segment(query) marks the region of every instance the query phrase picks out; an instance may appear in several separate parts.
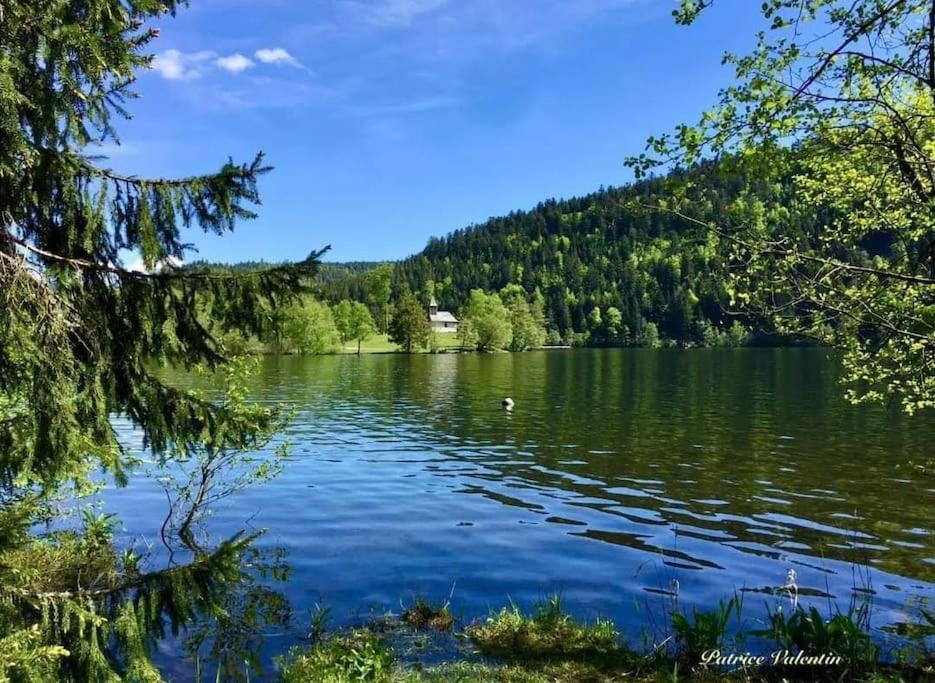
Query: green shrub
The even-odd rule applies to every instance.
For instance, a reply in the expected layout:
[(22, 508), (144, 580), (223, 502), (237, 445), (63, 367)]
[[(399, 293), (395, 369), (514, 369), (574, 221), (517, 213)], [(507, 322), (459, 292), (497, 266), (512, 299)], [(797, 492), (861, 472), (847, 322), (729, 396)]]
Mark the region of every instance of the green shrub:
[(295, 649), (279, 662), (282, 683), (348, 683), (360, 681), (382, 682), (391, 680), (394, 657), (382, 638), (367, 629), (359, 629), (332, 637), (306, 650)]

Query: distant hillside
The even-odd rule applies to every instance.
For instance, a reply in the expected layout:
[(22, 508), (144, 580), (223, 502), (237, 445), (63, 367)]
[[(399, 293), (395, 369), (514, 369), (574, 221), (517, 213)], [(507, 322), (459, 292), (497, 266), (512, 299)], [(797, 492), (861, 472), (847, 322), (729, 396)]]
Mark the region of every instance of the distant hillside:
[(352, 279), (357, 278), (364, 275), (385, 262), (354, 261), (356, 262), (324, 262), (320, 264), (316, 282), (326, 286)]
[[(640, 209), (639, 204), (654, 205), (671, 200), (671, 179), (650, 179), (625, 187), (603, 189), (584, 197), (541, 203), (529, 211), (519, 211), (433, 239), (422, 252), (397, 264), (395, 287), (423, 293), (431, 289), (442, 307), (458, 311), (473, 288), (495, 292), (510, 284), (521, 285), (529, 297), (542, 296), (549, 328), (568, 340), (576, 333), (589, 333), (591, 343), (639, 343), (650, 322), (664, 338), (684, 343), (710, 343), (713, 336), (728, 329), (737, 318), (726, 315), (729, 299), (725, 287), (724, 257), (713, 237), (670, 213)], [(689, 194), (698, 198), (692, 213), (710, 220), (726, 219), (730, 203), (742, 195), (784, 192), (783, 187), (749, 187), (743, 178), (725, 176), (712, 165), (687, 175), (679, 174), (677, 181), (691, 180)], [(612, 308), (619, 312), (625, 330), (607, 333), (607, 311)]]
[[(385, 262), (355, 261), (353, 262), (321, 262), (319, 270), (319, 278), (326, 282), (366, 272), (384, 263)], [(204, 267), (218, 268), (233, 272), (260, 269), (281, 264), (276, 262), (258, 261), (246, 261), (235, 263), (210, 262), (205, 260), (197, 260), (186, 263), (186, 266), (193, 268)]]
[[(316, 279), (317, 297), (331, 304), (346, 299), (367, 302), (376, 321), (385, 322), (394, 302), (409, 291), (425, 300), (434, 295), (441, 308), (459, 313), (474, 288), (495, 293), (510, 285), (514, 295), (518, 286), (543, 314), (551, 342), (621, 345), (653, 345), (664, 341), (705, 345), (746, 343), (761, 331), (757, 321), (728, 312), (729, 304), (726, 249), (713, 235), (671, 213), (645, 208), (671, 202), (675, 191), (688, 212), (700, 219), (729, 224), (739, 204), (755, 211), (756, 201), (783, 207), (788, 184), (760, 186), (709, 163), (703, 167), (618, 188), (603, 188), (586, 196), (564, 200), (548, 200), (527, 211), (518, 211), (432, 239), (423, 251), (394, 264), (371, 262), (323, 263)], [(243, 263), (220, 268), (242, 269), (269, 264)], [(385, 293), (379, 293), (381, 265), (387, 279)], [(787, 215), (782, 228), (809, 231), (809, 225), (790, 227)], [(392, 292), (388, 287), (392, 270)]]

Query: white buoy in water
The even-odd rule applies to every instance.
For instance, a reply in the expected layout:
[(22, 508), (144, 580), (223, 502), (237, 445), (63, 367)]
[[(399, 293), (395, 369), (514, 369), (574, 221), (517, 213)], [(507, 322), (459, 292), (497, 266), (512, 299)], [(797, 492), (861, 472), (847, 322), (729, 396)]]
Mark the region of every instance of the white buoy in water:
[(501, 403), (504, 408), (511, 411), (514, 405), (514, 401), (510, 398), (508, 397), (503, 399)]

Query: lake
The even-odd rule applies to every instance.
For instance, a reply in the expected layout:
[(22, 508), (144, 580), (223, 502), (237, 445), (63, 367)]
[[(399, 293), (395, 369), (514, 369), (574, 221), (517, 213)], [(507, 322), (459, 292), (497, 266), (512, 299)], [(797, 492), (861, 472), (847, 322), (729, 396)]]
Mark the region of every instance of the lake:
[[(610, 616), (635, 644), (677, 599), (680, 608), (707, 607), (743, 588), (746, 616), (753, 621), (781, 599), (768, 593), (794, 568), (803, 598), (827, 609), (830, 599), (845, 609), (851, 599), (870, 599), (877, 629), (915, 617), (914, 602), (935, 596), (935, 479), (910, 465), (935, 456), (935, 421), (930, 413), (909, 417), (881, 407), (853, 407), (843, 400), (835, 354), (819, 349), (667, 350), (610, 349), (483, 355), (383, 355), (265, 358), (253, 393), (261, 401), (292, 403), (298, 412), (287, 434), (293, 454), (280, 478), (225, 501), (208, 525), (220, 536), (245, 527), (269, 529), (258, 546), (280, 553), (291, 572), (287, 581), (271, 584), (288, 598), (294, 615), (291, 627), (265, 629), (265, 659), (294, 643), (316, 603), (332, 608), (332, 626), (351, 623), (372, 611), (396, 610), (420, 596), (451, 603), (455, 613), (470, 621), (513, 601), (524, 608), (557, 592), (578, 616)], [(106, 491), (107, 509), (122, 515), (126, 538), (157, 539), (166, 497), (153, 483), (139, 479), (126, 488)], [(511, 413), (500, 407), (506, 395), (516, 402)]]

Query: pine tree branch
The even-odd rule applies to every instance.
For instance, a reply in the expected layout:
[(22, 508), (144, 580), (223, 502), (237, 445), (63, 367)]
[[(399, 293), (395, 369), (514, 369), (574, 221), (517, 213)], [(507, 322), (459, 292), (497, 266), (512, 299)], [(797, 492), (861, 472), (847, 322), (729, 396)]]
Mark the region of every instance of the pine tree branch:
[(120, 174), (110, 169), (102, 169), (90, 163), (85, 157), (76, 156), (77, 161), (87, 175), (93, 176), (128, 185), (145, 186), (183, 187), (202, 182), (208, 182), (220, 178), (228, 177), (232, 175), (245, 176), (260, 175), (273, 170), (273, 166), (260, 166), (264, 155), (261, 151), (251, 165), (242, 164), (237, 166), (230, 161), (220, 172), (189, 176), (182, 178), (143, 178), (133, 175)]
[(227, 273), (208, 272), (175, 268), (169, 271), (148, 272), (133, 270), (109, 264), (104, 264), (83, 259), (62, 256), (35, 246), (26, 241), (14, 237), (7, 232), (1, 232), (0, 238), (45, 259), (68, 265), (80, 269), (88, 269), (113, 274), (123, 278), (142, 280), (158, 280), (165, 281), (176, 280), (233, 281), (242, 280), (255, 275), (269, 275), (293, 271), (297, 268), (312, 267), (317, 264), (319, 258), (331, 249), (330, 244), (317, 251), (311, 252), (305, 260), (295, 263), (281, 264), (270, 268)]

